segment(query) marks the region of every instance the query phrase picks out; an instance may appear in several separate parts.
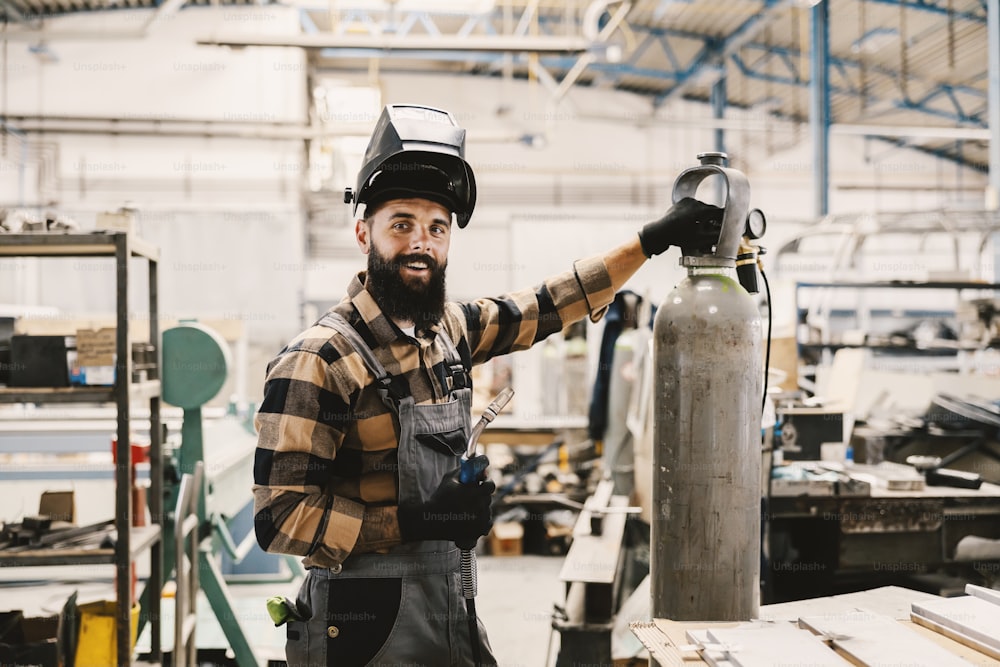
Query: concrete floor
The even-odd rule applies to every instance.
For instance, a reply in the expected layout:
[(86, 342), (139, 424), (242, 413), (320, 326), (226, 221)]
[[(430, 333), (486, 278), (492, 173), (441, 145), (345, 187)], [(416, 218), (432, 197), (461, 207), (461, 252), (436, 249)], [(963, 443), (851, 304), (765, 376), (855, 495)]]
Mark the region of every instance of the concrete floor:
[[(507, 557), (483, 556), (478, 559), (479, 594), (477, 600), (477, 612), (486, 624), (493, 649), (501, 667), (541, 667), (547, 665), (546, 652), (551, 631), (551, 617), (554, 603), (563, 604), (565, 597), (565, 584), (557, 579), (564, 560), (562, 556), (523, 555)], [(557, 632), (552, 639), (552, 665), (559, 645), (559, 637)]]

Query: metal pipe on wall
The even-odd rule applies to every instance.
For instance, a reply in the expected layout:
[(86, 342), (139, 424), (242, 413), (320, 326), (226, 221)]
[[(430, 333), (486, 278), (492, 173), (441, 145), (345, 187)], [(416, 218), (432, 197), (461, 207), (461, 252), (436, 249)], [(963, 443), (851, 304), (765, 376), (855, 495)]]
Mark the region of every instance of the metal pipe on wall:
[(811, 107), (810, 116), (813, 144), (814, 216), (819, 218), (829, 214), (829, 145), (830, 123), (830, 92), (828, 83), (829, 65), (829, 14), (827, 0), (821, 0), (811, 8), (811, 27), (812, 31), (810, 97)]
[(988, 125), (990, 133), (989, 146), (989, 188), (987, 194), (986, 208), (993, 210), (1000, 209), (1000, 0), (987, 0), (988, 64)]
[[(727, 102), (727, 80), (724, 73), (711, 87), (710, 100), (714, 120), (720, 120), (724, 119)], [(726, 153), (725, 129), (717, 126), (714, 131), (714, 151), (721, 153)], [(715, 186), (715, 195), (718, 203), (724, 202), (725, 192), (725, 185), (722, 179), (716, 179)], [(724, 72), (724, 63), (722, 67)]]

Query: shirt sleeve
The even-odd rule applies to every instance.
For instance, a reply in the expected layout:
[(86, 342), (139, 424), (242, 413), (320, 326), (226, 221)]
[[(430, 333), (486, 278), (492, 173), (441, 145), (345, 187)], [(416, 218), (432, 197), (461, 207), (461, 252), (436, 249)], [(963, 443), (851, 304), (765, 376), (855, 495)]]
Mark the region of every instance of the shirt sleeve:
[(528, 348), (552, 334), (588, 315), (595, 322), (601, 318), (614, 298), (614, 267), (606, 264), (602, 255), (575, 262), (573, 269), (547, 279), (535, 287), (506, 294), (500, 297), (483, 299), (460, 304), (473, 364), (482, 363), (493, 357)]
[(356, 367), (361, 362), (348, 356), (341, 356), (328, 344), (321, 351), (294, 349), (283, 352), (270, 366), (264, 388), (264, 397), (255, 421), (259, 433), (254, 465), (254, 507), (256, 536), (262, 548), (270, 552), (308, 556), (320, 549), (325, 559), (342, 562), (355, 547), (362, 529), (366, 509), (363, 503), (331, 494), (327, 490), (332, 467), (352, 418), (352, 408), (359, 391)]

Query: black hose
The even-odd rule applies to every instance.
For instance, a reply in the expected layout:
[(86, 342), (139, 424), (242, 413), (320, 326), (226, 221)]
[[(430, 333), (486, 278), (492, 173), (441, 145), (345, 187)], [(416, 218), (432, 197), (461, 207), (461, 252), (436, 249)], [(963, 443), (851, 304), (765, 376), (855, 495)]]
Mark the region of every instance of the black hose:
[(475, 605), (475, 599), (470, 597), (466, 599), (466, 604), (469, 629), (469, 633), (473, 656), (474, 664), (478, 667), (482, 667), (482, 661), (479, 630)]
[[(761, 593), (765, 600), (772, 598), (773, 582), (770, 573), (770, 567), (772, 556), (770, 552), (770, 518), (773, 482), (775, 446), (773, 442), (768, 459), (767, 483), (762, 501), (761, 533), (762, 567), (763, 576), (761, 584), (763, 589)], [(761, 268), (761, 275), (764, 283), (768, 308), (768, 315), (765, 360), (764, 365), (764, 390), (762, 400), (762, 412), (766, 407), (772, 336), (773, 306), (769, 284), (765, 272)]]
[(768, 314), (766, 344), (766, 349), (764, 365), (763, 391), (762, 402), (762, 411), (765, 409), (768, 389), (768, 380), (771, 352), (773, 312), (770, 287), (765, 273), (761, 268), (760, 272), (764, 283), (768, 308)]

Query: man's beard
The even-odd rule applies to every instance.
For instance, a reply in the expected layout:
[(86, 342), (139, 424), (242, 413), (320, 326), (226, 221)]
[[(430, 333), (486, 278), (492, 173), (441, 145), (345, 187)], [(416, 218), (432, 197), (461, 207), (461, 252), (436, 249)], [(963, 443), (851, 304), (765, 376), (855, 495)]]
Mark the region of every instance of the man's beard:
[[(418, 254), (399, 255), (393, 260), (386, 259), (372, 243), (368, 256), (366, 287), (384, 313), (391, 319), (411, 321), (419, 328), (432, 325), (440, 321), (443, 315), (446, 296), (445, 276), (447, 265), (439, 265), (430, 255)], [(401, 274), (400, 269), (406, 264), (414, 261), (425, 262), (431, 275), (426, 283), (408, 283)]]

